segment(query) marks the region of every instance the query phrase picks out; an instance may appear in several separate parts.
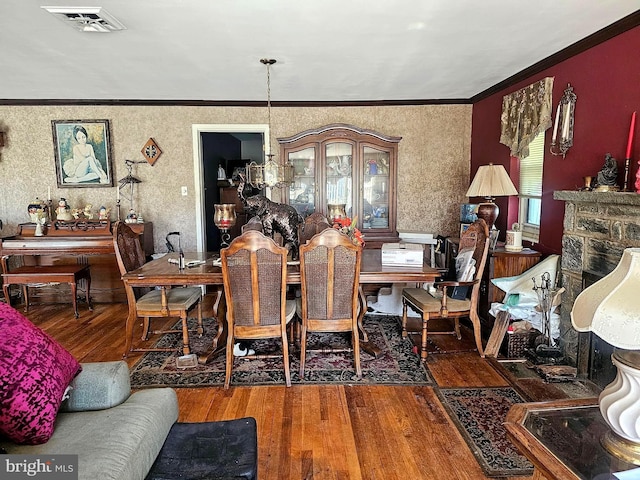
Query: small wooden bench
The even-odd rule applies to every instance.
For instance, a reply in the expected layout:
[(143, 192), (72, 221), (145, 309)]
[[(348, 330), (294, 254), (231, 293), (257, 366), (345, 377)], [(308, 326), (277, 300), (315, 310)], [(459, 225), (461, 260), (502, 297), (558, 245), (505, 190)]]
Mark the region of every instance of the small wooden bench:
[(70, 284), (75, 318), (79, 317), (77, 302), (77, 285), (78, 281), (84, 279), (86, 282), (86, 300), (89, 310), (93, 311), (90, 299), (90, 289), (91, 279), (89, 265), (51, 265), (47, 266), (21, 266), (10, 271), (2, 272), (3, 290), (6, 301), (10, 304), (10, 297), (9, 286), (13, 284), (21, 285), (23, 293), (25, 305), (25, 312), (27, 312), (29, 307), (29, 300), (28, 287), (33, 284), (54, 283), (66, 283)]

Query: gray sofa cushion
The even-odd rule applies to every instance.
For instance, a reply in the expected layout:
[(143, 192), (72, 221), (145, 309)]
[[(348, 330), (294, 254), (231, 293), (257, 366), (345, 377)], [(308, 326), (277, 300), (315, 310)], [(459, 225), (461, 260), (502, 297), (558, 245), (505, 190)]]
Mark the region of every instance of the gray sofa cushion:
[(130, 378), (128, 364), (123, 361), (108, 362), (83, 363), (81, 372), (71, 383), (70, 397), (62, 403), (60, 412), (72, 412), (107, 409), (120, 404), (130, 396)]
[(125, 402), (115, 407), (97, 411), (86, 412), (60, 413), (57, 418), (53, 436), (46, 444), (34, 446), (21, 446), (10, 443), (0, 442), (0, 446), (5, 448), (9, 454), (79, 454), (79, 466), (78, 471), (80, 480), (143, 480), (151, 467), (178, 415), (178, 404), (175, 390), (168, 388), (156, 388), (136, 392)]

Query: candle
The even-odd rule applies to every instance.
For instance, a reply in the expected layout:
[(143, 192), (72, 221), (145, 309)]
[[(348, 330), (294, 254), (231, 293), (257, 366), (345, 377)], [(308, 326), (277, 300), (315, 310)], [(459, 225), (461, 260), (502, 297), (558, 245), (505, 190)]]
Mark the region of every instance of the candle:
[(629, 133), (627, 147), (626, 153), (626, 157), (624, 158), (628, 159), (631, 158), (631, 150), (633, 141), (634, 129), (635, 131), (636, 112), (634, 111), (632, 115), (631, 123)]
[(567, 104), (564, 118), (563, 122), (562, 135), (562, 140), (566, 141), (567, 140), (569, 135), (570, 113), (571, 109), (569, 104)]
[(552, 137), (552, 142), (550, 143), (554, 144), (556, 143), (558, 127), (559, 123), (560, 110), (560, 106), (559, 104), (556, 113), (554, 127)]
[(49, 185), (48, 190), (48, 194), (47, 199), (50, 200), (51, 200), (51, 189)]
[(120, 189), (121, 188), (117, 187), (116, 194), (116, 199), (119, 203), (120, 199)]

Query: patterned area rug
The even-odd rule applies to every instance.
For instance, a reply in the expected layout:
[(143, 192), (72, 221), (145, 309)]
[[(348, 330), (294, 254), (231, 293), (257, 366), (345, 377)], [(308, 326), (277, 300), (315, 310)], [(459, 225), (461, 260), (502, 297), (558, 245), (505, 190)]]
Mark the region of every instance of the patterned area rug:
[(445, 389), (437, 390), (438, 395), (486, 475), (494, 477), (513, 476), (529, 476), (533, 474), (533, 465), (522, 455), (518, 451), (508, 438), (506, 431), (502, 424), (510, 407), (516, 403), (521, 403), (525, 401), (511, 387), (500, 387), (498, 388), (479, 388)]
[[(290, 349), (291, 382), (295, 384), (433, 385), (433, 381), (418, 356), (412, 352), (413, 345), (410, 340), (401, 336), (400, 318), (396, 316), (366, 315), (363, 321), (370, 340), (383, 351), (376, 359), (365, 352), (361, 352), (362, 380), (356, 378), (352, 353), (332, 351), (348, 348), (351, 342), (349, 334), (309, 334), (304, 381), (299, 378), (299, 348)], [(225, 355), (219, 355), (208, 364), (186, 369), (176, 368), (176, 352), (147, 352), (131, 370), (131, 387), (140, 388), (160, 386), (183, 387), (223, 386), (225, 370)], [(235, 358), (231, 381), (232, 385), (262, 385), (285, 384), (282, 356), (276, 356), (281, 350), (279, 340), (255, 340), (250, 345), (258, 354), (265, 355), (274, 354), (274, 358)], [(192, 353), (204, 354), (211, 345), (214, 332), (210, 329), (201, 337), (191, 336)], [(180, 335), (166, 334), (155, 344), (162, 347), (175, 346), (182, 340)], [(204, 325), (212, 325), (211, 320)]]

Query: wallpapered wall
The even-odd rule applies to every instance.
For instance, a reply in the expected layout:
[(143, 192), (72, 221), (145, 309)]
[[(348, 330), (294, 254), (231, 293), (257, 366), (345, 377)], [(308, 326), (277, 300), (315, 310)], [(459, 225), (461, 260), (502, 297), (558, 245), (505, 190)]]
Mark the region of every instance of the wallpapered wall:
[[(28, 222), (27, 205), (37, 197), (45, 200), (50, 186), (54, 205), (60, 197), (65, 197), (73, 209), (91, 203), (96, 211), (101, 205), (114, 208), (117, 188), (57, 188), (51, 120), (106, 119), (110, 121), (115, 181), (127, 175), (125, 159), (144, 160), (140, 150), (149, 137), (153, 137), (164, 153), (153, 165), (134, 165), (133, 174), (143, 181), (137, 187), (135, 207), (147, 221), (154, 222), (155, 251), (165, 251), (164, 238), (169, 231), (181, 230), (184, 250), (196, 250), (196, 237), (194, 161), (192, 124), (265, 124), (266, 108), (237, 107), (120, 106), (0, 106), (0, 130), (6, 131), (6, 146), (0, 149), (0, 218), (5, 224), (0, 236), (16, 234), (18, 224)], [(472, 105), (436, 105), (428, 106), (273, 108), (271, 142), (277, 149), (277, 138), (290, 136), (304, 130), (332, 123), (347, 123), (403, 138), (399, 145), (398, 184), (398, 230), (414, 230), (444, 235), (456, 235), (458, 231), (459, 204), (467, 201), (465, 193), (469, 183), (470, 148)], [(181, 196), (180, 186), (188, 186), (188, 196)], [(128, 202), (123, 200), (122, 215), (128, 212)], [(115, 207), (111, 215), (115, 220)]]

